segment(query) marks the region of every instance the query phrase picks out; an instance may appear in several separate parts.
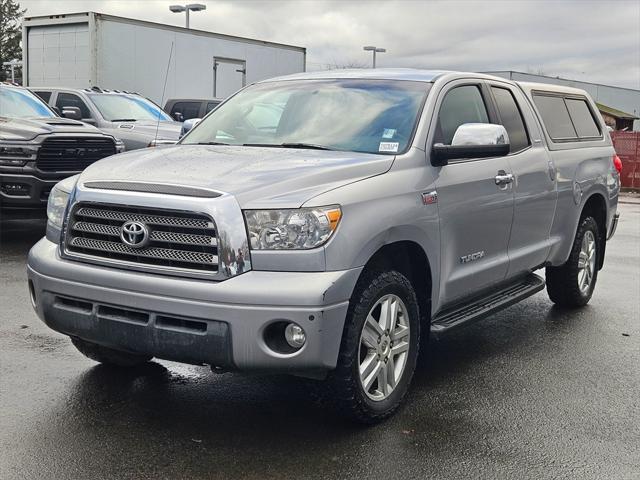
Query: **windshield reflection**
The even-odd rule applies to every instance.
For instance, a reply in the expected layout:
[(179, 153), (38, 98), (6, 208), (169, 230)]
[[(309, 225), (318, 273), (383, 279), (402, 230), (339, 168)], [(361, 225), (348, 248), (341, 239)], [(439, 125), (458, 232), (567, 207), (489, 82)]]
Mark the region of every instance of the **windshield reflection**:
[(406, 150), (412, 137), (417, 118), (431, 84), (421, 82), (378, 80), (305, 80), (261, 83), (250, 87), (237, 94), (209, 115), (183, 139), (182, 144), (218, 144), (276, 146), (287, 148), (319, 148), (374, 153), (398, 153)]

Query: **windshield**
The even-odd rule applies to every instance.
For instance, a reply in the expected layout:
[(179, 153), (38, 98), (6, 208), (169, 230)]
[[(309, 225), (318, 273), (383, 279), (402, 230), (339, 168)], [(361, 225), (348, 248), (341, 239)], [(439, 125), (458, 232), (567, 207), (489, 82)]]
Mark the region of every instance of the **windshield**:
[(422, 82), (355, 79), (351, 80), (289, 81), (261, 83), (245, 89), (220, 106), (199, 123), (180, 143), (187, 144), (216, 143), (239, 145), (249, 145), (312, 148), (321, 148), (372, 153), (397, 153), (405, 151), (411, 140), (418, 116), (431, 85)]
[(25, 89), (4, 88), (0, 88), (0, 116), (15, 118), (32, 118), (55, 117), (54, 112), (41, 100), (29, 91)]
[(173, 121), (161, 108), (150, 101), (142, 97), (133, 95), (107, 93), (109, 94), (87, 94), (106, 121), (129, 121), (148, 120), (157, 121), (158, 119), (162, 121)]

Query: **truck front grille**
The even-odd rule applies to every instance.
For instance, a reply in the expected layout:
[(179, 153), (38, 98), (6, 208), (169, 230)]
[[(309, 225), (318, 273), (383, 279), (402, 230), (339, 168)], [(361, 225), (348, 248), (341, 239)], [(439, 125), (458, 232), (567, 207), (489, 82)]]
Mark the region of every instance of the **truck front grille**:
[[(212, 219), (203, 214), (178, 211), (170, 211), (147, 208), (136, 208), (112, 205), (81, 203), (74, 207), (67, 224), (65, 243), (65, 250), (69, 255), (80, 254), (84, 258), (91, 258), (113, 263), (152, 267), (164, 267), (168, 270), (177, 269), (205, 273), (218, 273), (218, 248), (216, 232)], [(146, 230), (147, 238), (141, 246), (126, 244), (122, 226), (131, 222), (141, 224)]]
[(108, 138), (49, 138), (44, 141), (38, 152), (36, 162), (37, 168), (42, 171), (81, 171), (96, 161), (116, 153), (115, 142)]

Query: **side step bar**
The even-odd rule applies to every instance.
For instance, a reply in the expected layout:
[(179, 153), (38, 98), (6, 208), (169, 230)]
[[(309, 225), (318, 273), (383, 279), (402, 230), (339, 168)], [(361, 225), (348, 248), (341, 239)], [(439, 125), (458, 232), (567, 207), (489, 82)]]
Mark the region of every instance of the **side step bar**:
[(508, 307), (544, 289), (545, 285), (544, 279), (532, 273), (513, 284), (508, 285), (483, 297), (450, 308), (436, 315), (432, 321), (431, 328), (431, 335), (436, 338), (460, 326), (468, 324), (486, 317), (498, 311)]

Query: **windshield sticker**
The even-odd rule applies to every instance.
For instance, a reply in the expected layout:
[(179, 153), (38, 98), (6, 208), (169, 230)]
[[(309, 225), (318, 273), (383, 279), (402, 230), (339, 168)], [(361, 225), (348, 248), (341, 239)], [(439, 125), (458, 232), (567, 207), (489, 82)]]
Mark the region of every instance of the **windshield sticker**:
[(390, 139), (393, 138), (396, 132), (396, 129), (389, 129), (385, 128), (383, 132), (382, 138), (386, 139)]
[(390, 152), (395, 153), (397, 152), (399, 147), (399, 143), (397, 142), (380, 142), (379, 147), (379, 152)]

